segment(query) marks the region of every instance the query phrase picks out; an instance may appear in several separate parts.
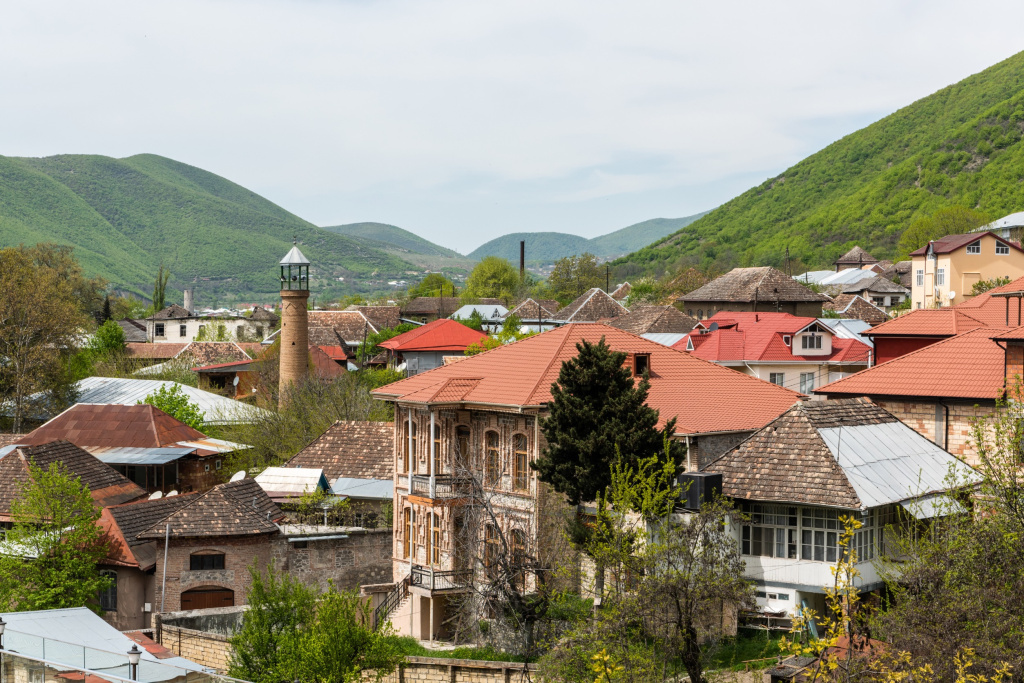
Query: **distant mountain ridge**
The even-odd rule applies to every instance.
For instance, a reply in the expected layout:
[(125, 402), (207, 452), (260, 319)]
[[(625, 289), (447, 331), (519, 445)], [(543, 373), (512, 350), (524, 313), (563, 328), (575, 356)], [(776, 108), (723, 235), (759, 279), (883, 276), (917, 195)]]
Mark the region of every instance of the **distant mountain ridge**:
[(792, 272), (829, 267), (835, 259), (857, 244), (882, 260), (901, 258), (896, 248), (900, 235), (913, 221), (948, 206), (961, 205), (981, 210), (994, 219), (1024, 209), (1024, 141), (1024, 52), (915, 102), (836, 142), (719, 207), (692, 224), (613, 263), (619, 276), (673, 273), (689, 265), (721, 271), (735, 266), (768, 265), (785, 268), (788, 251)]
[(518, 263), (520, 240), (526, 240), (526, 261), (531, 262), (552, 262), (563, 257), (577, 255), (588, 252), (603, 258), (620, 256), (652, 243), (688, 225), (708, 212), (675, 219), (658, 218), (631, 225), (599, 237), (589, 238), (563, 232), (527, 232), (507, 234), (489, 241), (471, 252), (468, 257), (478, 260), (493, 255)]

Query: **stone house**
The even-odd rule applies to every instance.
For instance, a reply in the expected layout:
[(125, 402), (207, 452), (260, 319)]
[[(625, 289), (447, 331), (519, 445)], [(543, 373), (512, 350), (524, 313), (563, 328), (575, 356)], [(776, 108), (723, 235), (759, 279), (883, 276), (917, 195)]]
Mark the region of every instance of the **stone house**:
[(214, 332), (213, 327), (223, 325), (228, 338), (233, 340), (262, 339), (274, 329), (274, 321), (241, 317), (232, 317), (218, 318), (198, 316), (177, 304), (173, 304), (145, 319), (147, 341), (151, 343), (178, 343), (195, 341), (205, 330), (208, 335)]
[[(400, 631), (423, 639), (448, 636), (443, 626), (453, 594), (466, 593), (474, 581), (483, 580), (476, 570), (500, 549), (499, 538), (505, 538), (511, 553), (539, 545), (543, 501), (550, 499), (529, 465), (545, 447), (540, 424), (563, 361), (575, 357), (577, 342), (605, 340), (612, 349), (627, 352), (626, 364), (636, 377), (648, 373), (651, 385), (647, 404), (659, 410), (662, 425), (673, 416), (678, 419), (673, 437), (688, 445), (688, 468), (722, 453), (790, 407), (798, 398), (798, 394), (605, 325), (592, 323), (567, 325), (374, 390), (375, 398), (394, 402), (394, 528), (392, 552), (393, 583), (371, 589), (385, 606), (378, 608)], [(466, 504), (485, 498), (494, 512), (494, 522), (475, 521)]]
[(910, 290), (902, 285), (894, 282), (890, 279), (880, 275), (876, 275), (845, 286), (842, 293), (856, 295), (861, 297), (887, 312), (894, 308), (910, 297)]
[(777, 269), (769, 267), (736, 268), (699, 288), (678, 298), (675, 305), (689, 316), (702, 320), (709, 318), (719, 311), (762, 312), (782, 312), (805, 317), (820, 317), (823, 303), (828, 301), (827, 297), (817, 293)]

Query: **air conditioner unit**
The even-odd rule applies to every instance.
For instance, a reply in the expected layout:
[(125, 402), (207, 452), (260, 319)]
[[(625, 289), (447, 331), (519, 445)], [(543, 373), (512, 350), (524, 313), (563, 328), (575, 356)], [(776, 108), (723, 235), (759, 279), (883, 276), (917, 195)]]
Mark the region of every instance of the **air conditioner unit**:
[(681, 489), (686, 489), (681, 494), (683, 507), (688, 510), (699, 510), (703, 503), (711, 503), (722, 491), (722, 474), (699, 472), (686, 472), (679, 475), (678, 480)]

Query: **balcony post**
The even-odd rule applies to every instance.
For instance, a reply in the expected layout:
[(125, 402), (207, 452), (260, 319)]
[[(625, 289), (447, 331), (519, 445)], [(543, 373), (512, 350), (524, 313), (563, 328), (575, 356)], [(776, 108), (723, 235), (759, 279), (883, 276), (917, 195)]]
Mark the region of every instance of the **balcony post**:
[(436, 494), (435, 463), (436, 452), (435, 433), (435, 412), (431, 410), (430, 419), (430, 429), (429, 440), (430, 446), (429, 464), (430, 484), (430, 498), (434, 499)]
[(413, 419), (411, 405), (407, 410), (407, 416), (408, 438), (407, 448), (409, 453), (407, 472), (407, 496), (411, 496), (412, 492), (412, 482), (415, 459), (415, 454), (412, 447), (413, 441)]

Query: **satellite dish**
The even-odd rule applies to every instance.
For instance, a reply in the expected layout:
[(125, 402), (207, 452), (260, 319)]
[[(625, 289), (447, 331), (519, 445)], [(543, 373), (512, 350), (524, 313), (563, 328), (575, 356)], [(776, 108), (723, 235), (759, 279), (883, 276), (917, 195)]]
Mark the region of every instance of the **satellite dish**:
[(947, 293), (947, 297), (950, 301), (951, 300), (956, 297), (956, 293), (953, 291), (951, 291)]
[(178, 494), (177, 490), (173, 490), (166, 494), (166, 497), (172, 497), (178, 495)]
[(163, 497), (163, 493), (161, 491), (157, 491), (150, 495), (148, 499), (151, 500), (157, 500), (162, 498)]
[(233, 383), (233, 386), (237, 387), (239, 383), (239, 377), (236, 375), (233, 380), (232, 385)]
[(245, 470), (241, 470), (232, 475), (229, 482), (241, 481), (247, 476)]
[(712, 322), (709, 327), (709, 331), (715, 331), (719, 329), (719, 324), (716, 322)]

